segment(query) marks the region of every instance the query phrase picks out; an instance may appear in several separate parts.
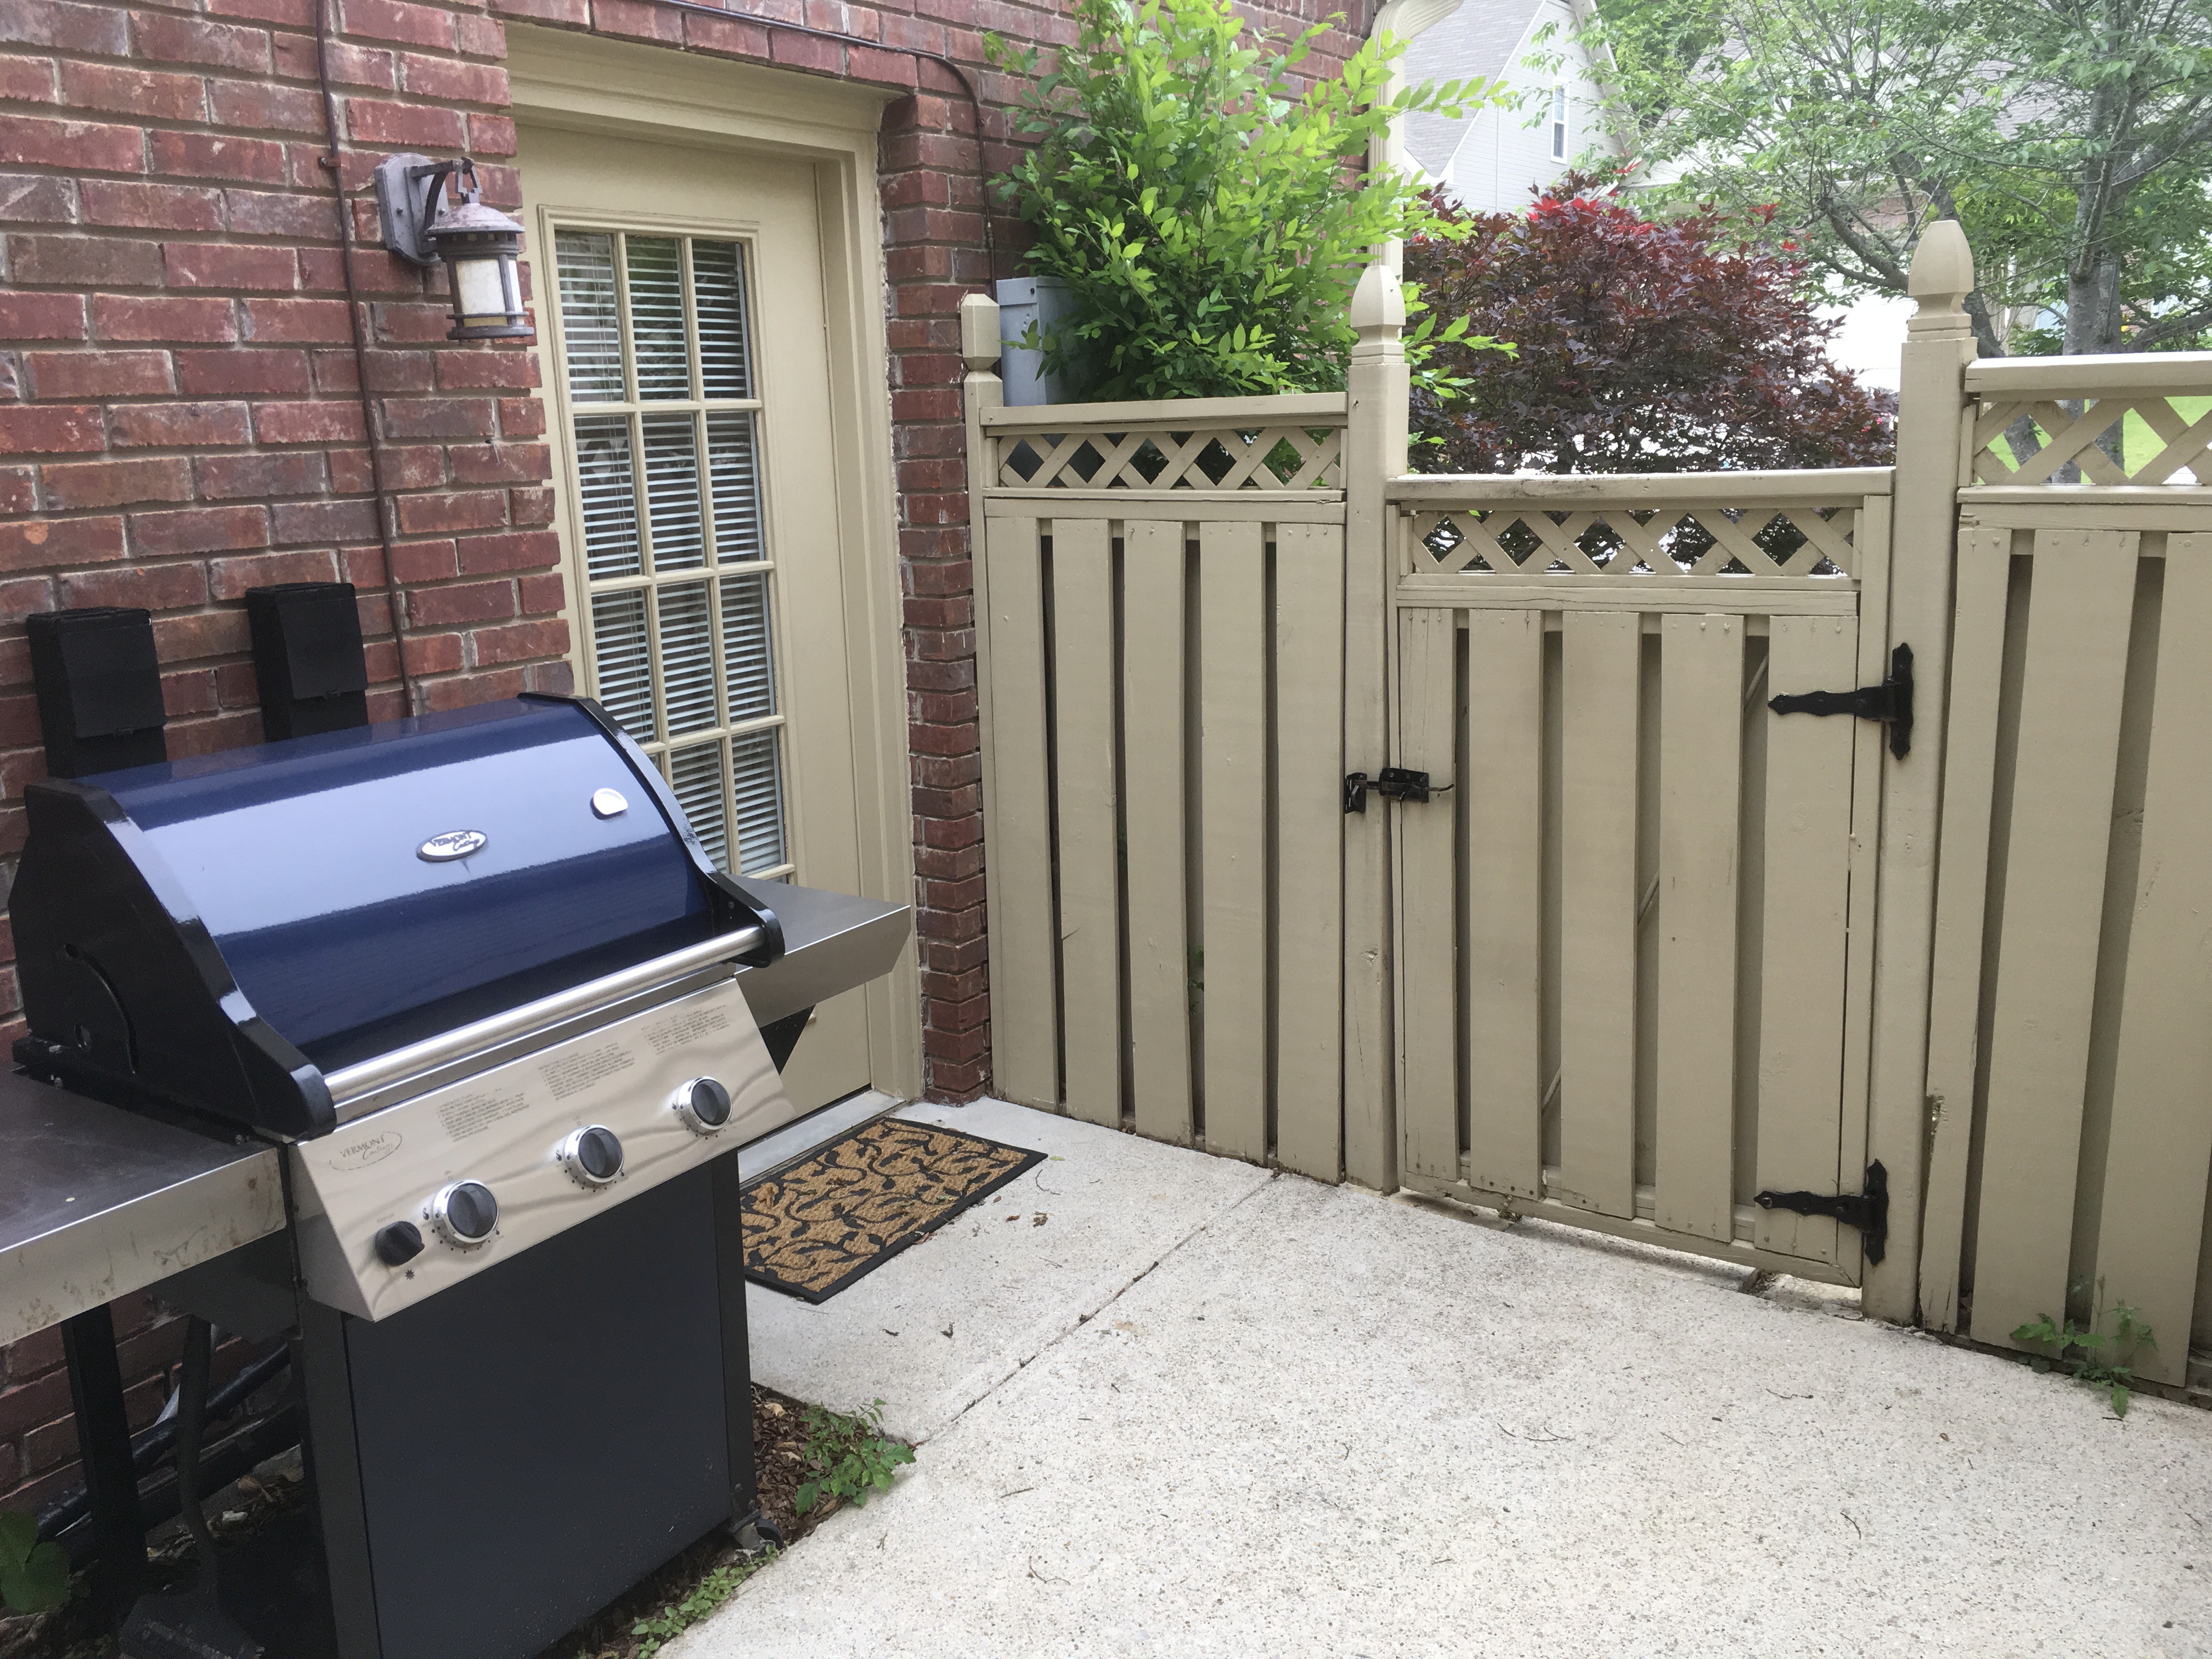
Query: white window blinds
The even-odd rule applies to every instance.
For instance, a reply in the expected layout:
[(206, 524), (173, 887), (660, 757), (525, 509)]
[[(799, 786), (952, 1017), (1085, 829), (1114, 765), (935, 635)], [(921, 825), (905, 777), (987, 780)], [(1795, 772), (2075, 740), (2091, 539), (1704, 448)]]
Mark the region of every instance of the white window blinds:
[(555, 249), (580, 544), (587, 592), (581, 613), (590, 690), (663, 770), (702, 842), (721, 866), (754, 876), (781, 876), (791, 869), (784, 803), (782, 728), (774, 651), (774, 564), (763, 525), (757, 463), (759, 410), (747, 304), (746, 247), (735, 240), (562, 228)]

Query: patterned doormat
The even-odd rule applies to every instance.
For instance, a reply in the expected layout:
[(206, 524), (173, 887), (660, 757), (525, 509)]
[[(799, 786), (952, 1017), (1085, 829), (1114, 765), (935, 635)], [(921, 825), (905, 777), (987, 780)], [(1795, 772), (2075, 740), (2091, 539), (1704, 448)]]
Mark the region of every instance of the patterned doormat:
[(1043, 1160), (1046, 1154), (1003, 1145), (958, 1130), (889, 1117), (874, 1120), (801, 1162), (744, 1189), (746, 1275), (763, 1285), (815, 1304), (823, 1302)]

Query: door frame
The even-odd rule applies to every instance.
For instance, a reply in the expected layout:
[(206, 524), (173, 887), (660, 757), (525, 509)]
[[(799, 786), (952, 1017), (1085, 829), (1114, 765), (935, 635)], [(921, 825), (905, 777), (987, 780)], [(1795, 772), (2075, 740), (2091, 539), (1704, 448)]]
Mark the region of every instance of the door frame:
[[(888, 350), (881, 297), (883, 260), (877, 158), (880, 116), (896, 92), (714, 58), (511, 23), (507, 31), (512, 112), (520, 124), (617, 137), (697, 150), (763, 153), (809, 163), (814, 174), (824, 294), (834, 453), (838, 459), (836, 552), (842, 580), (854, 761), (852, 787), (863, 896), (911, 906), (914, 900), (895, 476), (887, 398)], [(922, 1085), (921, 1001), (916, 940), (911, 934), (895, 969), (865, 988), (872, 1085), (904, 1098), (919, 1097)], [(556, 488), (571, 661), (582, 674), (575, 565), (578, 552), (562, 492)], [(549, 441), (559, 446), (552, 389), (552, 331), (540, 331), (541, 386), (532, 394), (546, 404)], [(532, 298), (541, 319), (551, 316), (550, 287), (540, 276)]]

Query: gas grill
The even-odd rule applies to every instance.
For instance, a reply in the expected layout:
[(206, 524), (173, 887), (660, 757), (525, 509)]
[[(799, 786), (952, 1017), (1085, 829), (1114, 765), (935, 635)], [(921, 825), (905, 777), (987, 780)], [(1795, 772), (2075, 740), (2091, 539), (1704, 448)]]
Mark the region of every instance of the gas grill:
[[(28, 1032), (15, 1050), (24, 1073), (112, 1109), (102, 1132), (176, 1147), (210, 1194), (210, 1146), (281, 1148), (282, 1231), (265, 1197), (232, 1249), (181, 1249), (160, 1277), (142, 1245), (118, 1266), (112, 1225), (70, 1247), (48, 1238), (39, 1304), (67, 1314), (88, 1252), (108, 1251), (99, 1301), (141, 1284), (228, 1331), (290, 1343), (320, 1551), (225, 1596), (226, 1612), (272, 1652), (373, 1659), (524, 1659), (716, 1524), (744, 1524), (754, 1503), (736, 1146), (794, 1116), (778, 1075), (815, 1002), (887, 970), (905, 941), (904, 908), (733, 878), (714, 868), (653, 763), (589, 700), (542, 696), (368, 726), (351, 591), (334, 583), (257, 594), (253, 617), (267, 729), (304, 734), (202, 758), (158, 760), (159, 696), (145, 613), (72, 612), (34, 622), (34, 668), (57, 777), (26, 790), (30, 830), (11, 903)], [(22, 1284), (1, 1287), (0, 1314), (32, 1300)], [(80, 1378), (80, 1417), (99, 1410)]]

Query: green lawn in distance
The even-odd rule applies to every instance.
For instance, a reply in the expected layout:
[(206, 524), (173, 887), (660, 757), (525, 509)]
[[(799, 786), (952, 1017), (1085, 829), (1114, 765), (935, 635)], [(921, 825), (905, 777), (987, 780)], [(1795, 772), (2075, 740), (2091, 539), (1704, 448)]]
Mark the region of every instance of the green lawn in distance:
[[(2136, 411), (2130, 410), (2123, 426), (2124, 465), (2130, 472), (2154, 459), (2163, 449), (2163, 443)], [(2212, 409), (2212, 397), (2187, 397), (2171, 399), (2174, 409), (2185, 420), (2193, 423)], [(2009, 441), (2001, 438), (1997, 441), (2006, 456), (2017, 466), (2019, 459), (2013, 455)], [(2212, 472), (2212, 465), (2203, 470)]]

